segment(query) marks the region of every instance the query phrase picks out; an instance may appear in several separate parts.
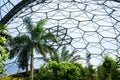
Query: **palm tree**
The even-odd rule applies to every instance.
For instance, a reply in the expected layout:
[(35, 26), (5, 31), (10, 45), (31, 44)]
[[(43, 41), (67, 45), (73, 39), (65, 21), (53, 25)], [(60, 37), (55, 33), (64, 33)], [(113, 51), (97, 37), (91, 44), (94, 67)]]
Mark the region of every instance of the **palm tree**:
[(76, 55), (75, 57), (75, 52), (76, 54), (77, 50), (73, 50), (70, 54), (69, 50), (67, 50), (66, 46), (63, 46), (61, 52), (60, 53), (56, 53), (56, 56), (51, 58), (53, 59), (51, 60), (54, 60), (58, 62), (63, 62), (61, 61), (70, 62), (74, 62), (83, 58), (80, 57), (80, 55)]
[(29, 61), (30, 59), (30, 66), (31, 76), (32, 80), (33, 80), (33, 70), (34, 62), (33, 64), (34, 60), (34, 51), (38, 51), (37, 52), (42, 54), (45, 59), (46, 57), (46, 53), (54, 53), (55, 49), (56, 48), (54, 48), (48, 43), (51, 42), (57, 42), (57, 40), (56, 36), (51, 33), (47, 33), (43, 26), (45, 25), (46, 21), (45, 19), (41, 19), (36, 25), (36, 26), (32, 24), (31, 18), (28, 17), (23, 20), (23, 21), (26, 26), (26, 30), (28, 33), (22, 35), (16, 36), (17, 37), (13, 38), (13, 42), (11, 44), (10, 59), (15, 58), (13, 57), (18, 56), (17, 62), (20, 64), (18, 66), (24, 70), (25, 68), (27, 73), (28, 69), (28, 67)]
[(102, 65), (98, 66), (98, 76), (99, 80), (120, 80), (120, 78), (118, 76), (117, 71), (118, 73), (117, 67), (117, 63), (114, 61), (116, 60), (114, 60), (110, 57), (108, 55), (104, 57), (104, 61)]

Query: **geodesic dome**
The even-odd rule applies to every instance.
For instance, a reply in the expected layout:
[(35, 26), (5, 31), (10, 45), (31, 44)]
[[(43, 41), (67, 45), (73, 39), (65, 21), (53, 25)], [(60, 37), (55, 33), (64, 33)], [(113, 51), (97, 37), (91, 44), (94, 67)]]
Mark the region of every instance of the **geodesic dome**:
[[(120, 1), (118, 0), (1, 0), (0, 11), (0, 23), (6, 24), (8, 26), (9, 32), (12, 36), (16, 36), (20, 34), (26, 33), (25, 26), (24, 24), (23, 26), (23, 19), (27, 16), (31, 17), (33, 22), (37, 22), (41, 19), (43, 18), (47, 19), (47, 22), (45, 26), (48, 32), (54, 33), (56, 35), (61, 38), (62, 41), (60, 42), (58, 46), (61, 45), (67, 45), (68, 50), (72, 50), (77, 49), (78, 51), (79, 52), (75, 54), (79, 54), (82, 57), (80, 61), (81, 63), (85, 64), (89, 63), (93, 65), (97, 65), (101, 63), (103, 59), (103, 56), (107, 54), (114, 58), (117, 53), (119, 56), (120, 50), (120, 13), (119, 15), (120, 9)], [(16, 62), (14, 61), (9, 61), (12, 62)]]

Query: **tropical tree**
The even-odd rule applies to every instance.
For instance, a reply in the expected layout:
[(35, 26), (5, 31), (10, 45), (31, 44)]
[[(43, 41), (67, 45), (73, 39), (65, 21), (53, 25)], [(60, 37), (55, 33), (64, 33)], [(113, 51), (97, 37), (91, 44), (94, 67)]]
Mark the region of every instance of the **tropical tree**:
[(76, 55), (74, 54), (78, 51), (77, 50), (73, 50), (70, 54), (70, 51), (66, 49), (68, 48), (65, 46), (63, 46), (60, 53), (58, 52), (57, 52), (55, 57), (52, 58), (52, 60), (59, 62), (64, 62), (62, 61), (67, 62), (74, 62), (81, 59), (80, 55)]
[(112, 57), (106, 56), (105, 55), (103, 64), (97, 67), (98, 69), (98, 80), (120, 80), (120, 76), (119, 78), (120, 73), (118, 69), (117, 70), (117, 65), (116, 61), (111, 58)]
[(3, 65), (5, 60), (8, 58), (9, 52), (6, 45), (7, 36), (9, 35), (5, 34), (5, 31), (8, 31), (7, 26), (0, 24), (0, 77), (5, 70), (5, 69)]
[(25, 68), (27, 73), (28, 69), (28, 65), (30, 60), (30, 66), (31, 76), (32, 80), (33, 80), (33, 74), (34, 58), (34, 52), (36, 51), (37, 53), (41, 53), (41, 56), (42, 54), (45, 60), (46, 56), (46, 53), (51, 53), (53, 56), (53, 54), (55, 50), (56, 49), (52, 47), (49, 43), (50, 42), (57, 42), (57, 39), (55, 35), (51, 33), (47, 33), (44, 27), (43, 26), (45, 25), (46, 21), (45, 19), (41, 19), (38, 23), (37, 22), (35, 26), (33, 23), (34, 22), (32, 22), (30, 17), (25, 17), (23, 21), (26, 27), (26, 31), (29, 33), (19, 35), (13, 38), (13, 42), (11, 44), (10, 58), (9, 56), (10, 60), (11, 59), (15, 57), (16, 56), (18, 56), (17, 62), (20, 64), (18, 66), (24, 70)]

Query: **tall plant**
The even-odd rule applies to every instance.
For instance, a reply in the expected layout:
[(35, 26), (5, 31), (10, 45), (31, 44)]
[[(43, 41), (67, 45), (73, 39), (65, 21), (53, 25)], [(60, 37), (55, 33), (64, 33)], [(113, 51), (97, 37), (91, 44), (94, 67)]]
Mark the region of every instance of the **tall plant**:
[(61, 52), (57, 52), (55, 57), (51, 59), (58, 62), (64, 62), (62, 61), (67, 62), (74, 62), (81, 59), (80, 55), (76, 55), (74, 54), (78, 51), (77, 50), (73, 50), (70, 54), (70, 51), (66, 49), (68, 48), (65, 46), (63, 46), (61, 50)]
[(30, 17), (26, 17), (23, 21), (26, 27), (26, 30), (28, 33), (21, 35), (19, 35), (13, 38), (13, 42), (11, 44), (11, 48), (12, 48), (10, 52), (10, 58), (15, 58), (13, 57), (18, 56), (18, 59), (17, 60), (19, 64), (19, 67), (23, 69), (24, 70), (25, 68), (27, 72), (28, 71), (28, 67), (29, 61), (30, 59), (30, 65), (31, 77), (32, 79), (30, 80), (33, 80), (33, 75), (34, 59), (34, 51), (38, 51), (37, 52), (42, 54), (45, 59), (46, 57), (46, 53), (54, 53), (55, 50), (54, 49), (49, 43), (50, 42), (57, 42), (57, 39), (55, 35), (51, 33), (47, 33), (44, 27), (44, 26), (46, 22), (46, 20), (45, 19), (41, 19), (36, 25), (32, 24), (34, 23), (32, 22)]
[(120, 78), (118, 74), (119, 74), (119, 70), (117, 70), (117, 65), (116, 61), (109, 57), (110, 56), (105, 56), (104, 59), (104, 61), (102, 65), (98, 66), (98, 77), (99, 79), (97, 80), (120, 80)]
[(5, 25), (1, 25), (0, 23), (0, 77), (5, 70), (4, 65), (3, 67), (3, 63), (8, 57), (9, 52), (6, 46), (6, 42), (7, 38), (8, 35), (4, 33), (4, 31), (8, 31), (6, 26)]

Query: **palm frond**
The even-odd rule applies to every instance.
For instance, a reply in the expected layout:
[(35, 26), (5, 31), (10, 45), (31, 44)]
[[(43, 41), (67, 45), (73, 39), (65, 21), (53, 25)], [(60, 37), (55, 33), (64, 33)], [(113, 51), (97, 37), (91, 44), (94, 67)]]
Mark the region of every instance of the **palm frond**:
[(65, 45), (62, 49), (61, 54), (60, 52), (61, 56), (60, 56), (62, 61), (68, 61), (69, 59), (70, 54), (69, 56), (69, 49), (68, 51)]
[(18, 36), (14, 38), (10, 45), (11, 47), (9, 58), (11, 59), (18, 55), (19, 54), (20, 54), (24, 47), (25, 46), (29, 46), (28, 42), (29, 43), (30, 43), (30, 39), (29, 36), (25, 35), (20, 35), (22, 36)]
[(27, 66), (28, 68), (29, 63), (29, 59), (30, 55), (29, 57), (30, 53), (30, 48), (28, 46), (24, 46), (24, 47), (20, 54), (19, 55), (17, 62), (19, 62), (19, 65), (18, 65), (21, 69), (22, 67), (22, 70), (26, 69)]
[(77, 61), (81, 59), (81, 56), (79, 55), (77, 55), (75, 56), (69, 60), (69, 62), (73, 62)]
[(67, 50), (66, 46), (63, 46), (61, 52), (59, 53), (57, 53), (59, 59), (56, 60), (60, 60), (58, 62), (64, 61), (67, 62), (73, 62), (78, 60), (82, 58), (78, 55), (74, 56), (74, 55), (77, 51), (78, 50), (73, 50), (70, 54), (69, 50)]
[(45, 19), (41, 19), (37, 24), (35, 28), (34, 29), (35, 31), (45, 33), (45, 28), (43, 27), (45, 24), (47, 20)]
[(46, 58), (46, 54), (47, 52), (45, 47), (46, 46), (40, 43), (38, 43), (36, 50), (42, 55), (44, 55), (42, 56)]
[(33, 31), (34, 25), (33, 25), (30, 17), (27, 17), (23, 19), (23, 22), (26, 26), (26, 30), (29, 32)]
[(59, 40), (58, 39), (55, 35), (51, 33), (47, 33), (47, 34), (42, 36), (41, 39), (48, 40), (48, 42), (54, 42), (58, 43)]
[(78, 50), (73, 50), (70, 54), (69, 52), (66, 60), (68, 60), (72, 58), (77, 51)]
[(39, 43), (38, 46), (37, 51), (42, 55), (44, 55), (42, 56), (46, 58), (47, 53), (49, 53), (51, 57), (56, 57), (55, 53), (56, 55), (56, 49), (55, 48), (51, 46), (46, 44), (47, 43), (43, 44)]
[(61, 55), (65, 56), (64, 55), (66, 54), (63, 53), (66, 53), (67, 49), (65, 45), (62, 49)]
[(19, 35), (21, 36), (17, 36), (13, 39), (13, 43), (12, 41), (11, 45), (22, 44), (26, 44), (30, 42), (31, 41), (29, 36), (27, 35)]
[(11, 49), (10, 52), (9, 57), (7, 58), (11, 59), (18, 55), (21, 51), (21, 49), (17, 47), (15, 47)]
[(65, 45), (62, 49), (61, 54), (61, 58), (63, 55), (63, 57), (68, 54), (69, 51), (67, 49)]
[(35, 40), (38, 39), (36, 40), (41, 39), (41, 37), (45, 34), (46, 34), (45, 28), (43, 27), (46, 22), (46, 20), (45, 19), (41, 19), (34, 28), (32, 32), (31, 33), (32, 40), (33, 39)]

